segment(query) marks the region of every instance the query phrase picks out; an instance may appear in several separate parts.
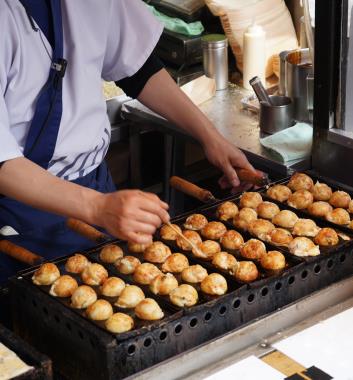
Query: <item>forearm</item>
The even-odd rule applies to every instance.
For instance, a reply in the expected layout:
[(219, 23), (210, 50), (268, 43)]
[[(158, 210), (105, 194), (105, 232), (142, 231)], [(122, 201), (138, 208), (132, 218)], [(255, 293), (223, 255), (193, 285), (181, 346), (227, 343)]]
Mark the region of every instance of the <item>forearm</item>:
[(99, 192), (83, 187), (61, 179), (54, 176), (29, 160), (25, 158), (17, 158), (5, 162), (0, 168), (0, 194), (4, 195), (24, 203), (33, 207), (67, 217), (74, 217), (90, 223), (94, 223), (95, 207), (98, 207), (101, 196)]
[(138, 97), (138, 100), (152, 110), (169, 120), (182, 129), (186, 131), (196, 139), (203, 145), (209, 142), (218, 132), (210, 121), (188, 97), (183, 93), (164, 68), (157, 73), (151, 77)]

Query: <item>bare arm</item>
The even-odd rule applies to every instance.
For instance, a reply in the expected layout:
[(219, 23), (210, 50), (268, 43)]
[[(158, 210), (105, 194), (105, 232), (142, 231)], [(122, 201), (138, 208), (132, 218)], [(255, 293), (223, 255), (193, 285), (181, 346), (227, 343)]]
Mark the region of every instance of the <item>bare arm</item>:
[(36, 208), (64, 216), (77, 218), (91, 224), (95, 224), (104, 228), (113, 235), (123, 239), (144, 243), (149, 242), (157, 227), (164, 221), (170, 220), (166, 210), (168, 206), (154, 195), (141, 192), (137, 190), (121, 191), (109, 194), (102, 194), (94, 190), (74, 184), (56, 177), (32, 162), (25, 158), (17, 158), (4, 162), (0, 169), (0, 193)]
[(138, 98), (145, 105), (186, 131), (201, 143), (210, 162), (223, 171), (231, 185), (235, 187), (239, 185), (239, 181), (236, 172), (235, 168), (242, 168), (254, 170), (242, 152), (220, 135), (209, 119), (192, 102), (178, 87), (167, 72), (163, 69), (151, 77), (140, 94)]

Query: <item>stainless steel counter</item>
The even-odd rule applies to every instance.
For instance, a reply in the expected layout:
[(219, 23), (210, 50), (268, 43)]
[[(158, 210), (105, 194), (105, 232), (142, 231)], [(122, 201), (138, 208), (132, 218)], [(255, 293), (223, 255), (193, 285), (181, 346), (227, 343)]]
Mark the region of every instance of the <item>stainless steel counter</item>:
[[(310, 168), (310, 159), (298, 160), (284, 164), (279, 161), (261, 146), (259, 139), (260, 133), (257, 116), (249, 111), (242, 109), (241, 99), (250, 93), (245, 90), (237, 86), (232, 85), (226, 90), (217, 92), (214, 98), (202, 104), (200, 108), (214, 124), (221, 134), (244, 151), (253, 164), (263, 170), (267, 169), (285, 175), (290, 174), (292, 170), (303, 170)], [(191, 138), (182, 130), (142, 105), (136, 99), (125, 103), (122, 108), (122, 114), (124, 118), (132, 121), (154, 126), (168, 133), (174, 133)]]

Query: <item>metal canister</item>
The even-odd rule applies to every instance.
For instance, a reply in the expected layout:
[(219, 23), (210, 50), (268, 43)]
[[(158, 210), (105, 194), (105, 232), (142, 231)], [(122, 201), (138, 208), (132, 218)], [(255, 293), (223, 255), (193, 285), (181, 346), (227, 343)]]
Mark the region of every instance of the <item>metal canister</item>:
[(228, 88), (228, 41), (225, 35), (219, 34), (210, 34), (202, 37), (203, 59), (203, 63), (204, 69), (206, 76), (210, 77), (215, 79), (216, 85), (216, 90), (222, 90)]

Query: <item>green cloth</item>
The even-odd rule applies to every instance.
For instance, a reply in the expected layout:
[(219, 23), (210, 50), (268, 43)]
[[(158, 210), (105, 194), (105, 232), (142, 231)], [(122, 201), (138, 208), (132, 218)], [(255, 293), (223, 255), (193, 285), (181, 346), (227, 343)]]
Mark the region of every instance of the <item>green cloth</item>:
[(309, 124), (303, 123), (297, 123), (296, 125), (274, 134), (260, 139), (261, 145), (270, 150), (274, 157), (284, 163), (294, 160), (310, 157), (311, 153), (313, 138), (313, 129)]
[(203, 24), (199, 21), (191, 23), (187, 23), (180, 19), (170, 17), (162, 13), (157, 10), (152, 6), (147, 5), (155, 16), (164, 24), (165, 29), (188, 36), (197, 36), (201, 34), (204, 30)]

